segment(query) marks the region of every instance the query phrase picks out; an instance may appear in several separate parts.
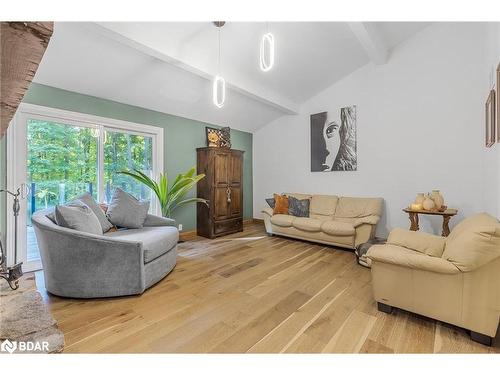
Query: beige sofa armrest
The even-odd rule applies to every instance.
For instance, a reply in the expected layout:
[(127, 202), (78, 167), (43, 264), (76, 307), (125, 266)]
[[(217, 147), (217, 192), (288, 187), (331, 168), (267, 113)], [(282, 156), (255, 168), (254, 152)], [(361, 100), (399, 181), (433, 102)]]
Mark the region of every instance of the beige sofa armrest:
[(389, 244), (400, 246), (425, 254), (436, 257), (441, 257), (445, 247), (446, 239), (443, 237), (431, 234), (407, 230), (399, 228), (395, 228), (390, 233), (387, 242)]
[(447, 274), (456, 274), (461, 271), (453, 264), (441, 258), (430, 256), (398, 246), (389, 244), (385, 245), (375, 245), (370, 248), (366, 256), (374, 262), (380, 262), (404, 267), (412, 269), (421, 270), (438, 273)]
[(380, 219), (380, 216), (376, 215), (371, 215), (367, 216), (358, 218), (353, 222), (353, 226), (356, 228), (364, 224), (376, 225)]
[(273, 216), (273, 209), (269, 207), (262, 209), (262, 211), (261, 212), (270, 216)]

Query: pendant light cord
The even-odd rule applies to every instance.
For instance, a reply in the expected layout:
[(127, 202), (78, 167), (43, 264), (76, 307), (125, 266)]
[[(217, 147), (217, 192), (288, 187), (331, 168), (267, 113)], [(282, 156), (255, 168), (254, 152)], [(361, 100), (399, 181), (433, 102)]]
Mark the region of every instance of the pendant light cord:
[(218, 49), (219, 47), (218, 56), (218, 74), (222, 73), (221, 72), (220, 68), (221, 52), (221, 27), (219, 27), (218, 30)]

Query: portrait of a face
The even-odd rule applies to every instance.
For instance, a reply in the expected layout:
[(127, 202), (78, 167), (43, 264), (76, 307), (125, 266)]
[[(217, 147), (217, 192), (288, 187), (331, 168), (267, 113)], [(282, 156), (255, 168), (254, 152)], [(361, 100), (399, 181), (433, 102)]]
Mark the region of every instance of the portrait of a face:
[(311, 171), (321, 171), (325, 172), (334, 171), (351, 171), (356, 170), (357, 166), (356, 147), (356, 106), (341, 108), (339, 116), (332, 112), (324, 112), (311, 115)]

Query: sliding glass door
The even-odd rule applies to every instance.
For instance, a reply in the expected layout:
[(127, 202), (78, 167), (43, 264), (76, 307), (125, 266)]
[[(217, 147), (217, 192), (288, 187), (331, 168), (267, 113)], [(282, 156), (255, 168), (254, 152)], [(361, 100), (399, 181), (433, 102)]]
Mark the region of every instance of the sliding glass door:
[[(50, 209), (56, 205), (65, 203), (88, 191), (98, 202), (109, 202), (114, 189), (118, 187), (132, 194), (138, 198), (152, 200), (151, 211), (156, 213), (157, 204), (148, 188), (120, 172), (126, 170), (139, 170), (152, 177), (157, 175), (162, 169), (163, 152), (158, 147), (163, 137), (161, 129), (124, 122), (115, 123), (111, 120), (40, 107), (18, 114), (15, 119), (15, 130), (8, 135), (8, 153), (15, 162), (7, 167), (12, 169), (8, 175), (8, 185), (13, 189), (21, 187), (24, 199), (21, 200), (21, 213), (18, 226), (18, 260), (25, 263), (25, 270), (40, 269), (41, 265), (36, 239), (31, 223), (31, 215), (40, 210)], [(14, 229), (8, 227), (8, 236)]]
[(121, 132), (108, 129), (104, 129), (104, 168), (103, 181), (104, 192), (103, 197), (105, 202), (109, 202), (111, 198), (114, 188), (118, 187), (128, 192), (141, 199), (151, 199), (151, 190), (130, 177), (119, 173), (124, 170), (139, 170), (152, 178), (152, 171), (153, 173), (152, 137), (144, 135), (140, 135)]
[(31, 215), (39, 210), (51, 208), (58, 204), (63, 204), (69, 200), (85, 192), (90, 192), (97, 200), (98, 174), (98, 139), (92, 134), (92, 128), (72, 125), (41, 119), (29, 118), (26, 123), (27, 127), (27, 197), (26, 208), (27, 262), (38, 262), (40, 258), (33, 229), (31, 225)]

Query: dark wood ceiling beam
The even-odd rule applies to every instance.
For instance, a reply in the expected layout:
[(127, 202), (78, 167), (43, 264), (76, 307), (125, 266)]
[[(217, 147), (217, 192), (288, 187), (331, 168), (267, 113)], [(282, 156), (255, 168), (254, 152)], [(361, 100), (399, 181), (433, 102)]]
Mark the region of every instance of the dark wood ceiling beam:
[(0, 138), (4, 135), (37, 70), (40, 62), (47, 47), (53, 32), (53, 22), (0, 22), (1, 49), (0, 70)]

